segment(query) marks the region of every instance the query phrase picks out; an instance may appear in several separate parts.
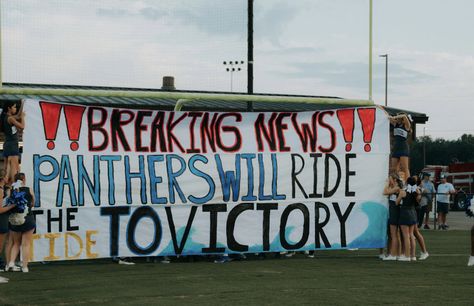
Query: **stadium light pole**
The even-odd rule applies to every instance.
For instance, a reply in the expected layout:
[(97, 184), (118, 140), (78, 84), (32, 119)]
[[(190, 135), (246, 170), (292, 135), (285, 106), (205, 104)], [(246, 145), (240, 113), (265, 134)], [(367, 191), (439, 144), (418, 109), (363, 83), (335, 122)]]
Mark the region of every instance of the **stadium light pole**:
[(385, 58), (385, 106), (388, 106), (388, 54), (382, 54), (384, 55), (379, 55), (379, 57)]
[(242, 70), (242, 69), (240, 66), (244, 64), (244, 61), (225, 61), (224, 60), (223, 65), (226, 66), (226, 71), (229, 72), (230, 72), (230, 92), (233, 92), (233, 76), (234, 72), (238, 72)]
[(370, 0), (369, 9), (369, 101), (372, 101), (372, 58), (373, 38), (373, 0)]

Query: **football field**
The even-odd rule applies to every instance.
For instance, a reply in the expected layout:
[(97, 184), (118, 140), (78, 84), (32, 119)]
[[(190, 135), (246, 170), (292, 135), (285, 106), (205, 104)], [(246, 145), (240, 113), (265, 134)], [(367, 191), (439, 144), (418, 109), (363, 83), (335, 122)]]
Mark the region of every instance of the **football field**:
[(469, 252), (469, 232), (465, 230), (437, 231), (423, 231), (431, 255), (426, 261), (408, 262), (384, 262), (377, 258), (378, 250), (340, 251), (319, 251), (312, 260), (301, 253), (291, 258), (269, 256), (265, 259), (250, 258), (245, 261), (235, 261), (223, 264), (216, 264), (204, 259), (192, 262), (180, 259), (169, 264), (150, 263), (138, 258), (135, 266), (117, 265), (108, 260), (82, 261), (42, 264), (37, 263), (30, 266), (30, 274), (9, 272), (0, 274), (11, 279), (9, 283), (0, 285), (0, 305), (163, 305), (174, 304), (227, 305), (232, 304), (253, 305), (298, 304), (339, 305), (379, 305), (384, 304), (407, 305), (472, 305), (474, 290), (474, 267), (467, 267)]

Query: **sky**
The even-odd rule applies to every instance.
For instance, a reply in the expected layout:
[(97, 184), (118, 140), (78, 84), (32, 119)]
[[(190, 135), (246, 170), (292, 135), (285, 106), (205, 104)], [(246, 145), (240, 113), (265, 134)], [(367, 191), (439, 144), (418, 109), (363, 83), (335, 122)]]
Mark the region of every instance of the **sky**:
[[(174, 75), (178, 89), (197, 90), (231, 91), (231, 76), (222, 62), (246, 60), (247, 1), (243, 0), (40, 0), (1, 0), (2, 60), (3, 82), (12, 82), (71, 85), (87, 85), (144, 88), (160, 88), (163, 75)], [(429, 117), (428, 124), (418, 127), (419, 134), (425, 133), (435, 138), (455, 139), (466, 133), (474, 134), (474, 19), (471, 15), (474, 10), (474, 0), (374, 0), (373, 53), (373, 98), (376, 104), (385, 104), (385, 59), (378, 56), (388, 53), (388, 106), (426, 113)], [(254, 92), (262, 93), (304, 94), (323, 96), (336, 96), (351, 99), (368, 99), (368, 86), (369, 0), (255, 0)], [(231, 75), (233, 91), (246, 91), (246, 65), (241, 65), (242, 70)]]

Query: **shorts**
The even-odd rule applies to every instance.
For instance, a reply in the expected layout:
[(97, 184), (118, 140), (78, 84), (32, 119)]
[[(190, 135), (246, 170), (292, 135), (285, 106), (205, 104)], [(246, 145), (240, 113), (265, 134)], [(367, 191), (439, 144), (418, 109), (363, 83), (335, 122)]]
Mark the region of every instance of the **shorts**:
[(9, 223), (8, 221), (9, 215), (7, 211), (6, 213), (0, 214), (0, 234), (5, 234), (9, 232)]
[(430, 212), (432, 209), (432, 203), (433, 201), (428, 199), (427, 197), (423, 196), (422, 197), (420, 201), (420, 203), (421, 209), (425, 212)]
[(449, 203), (439, 202), (437, 202), (437, 212), (440, 213), (448, 214), (449, 210)]
[(14, 156), (18, 156), (20, 155), (18, 142), (5, 142), (3, 148), (3, 156), (6, 157)]
[(422, 196), (419, 204), (420, 204), (421, 207), (423, 207), (428, 205), (428, 198), (424, 196)]

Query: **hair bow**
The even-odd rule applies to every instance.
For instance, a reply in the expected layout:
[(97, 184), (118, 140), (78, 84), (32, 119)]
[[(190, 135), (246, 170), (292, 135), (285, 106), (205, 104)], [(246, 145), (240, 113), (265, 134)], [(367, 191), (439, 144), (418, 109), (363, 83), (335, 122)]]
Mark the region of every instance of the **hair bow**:
[(406, 190), (409, 194), (410, 193), (416, 192), (418, 187), (415, 185), (407, 185)]
[(22, 187), (22, 182), (21, 180), (17, 180), (16, 182), (12, 184), (12, 189), (20, 189), (18, 188)]

